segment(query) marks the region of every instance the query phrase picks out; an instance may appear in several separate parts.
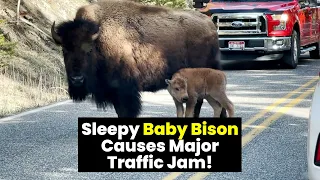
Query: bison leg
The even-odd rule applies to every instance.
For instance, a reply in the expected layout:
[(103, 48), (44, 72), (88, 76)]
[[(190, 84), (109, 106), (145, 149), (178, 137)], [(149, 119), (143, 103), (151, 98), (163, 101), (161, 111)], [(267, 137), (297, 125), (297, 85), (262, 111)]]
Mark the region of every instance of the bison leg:
[(195, 118), (199, 118), (200, 113), (203, 102), (203, 99), (198, 99), (196, 104), (195, 107), (194, 112), (194, 116)]
[(141, 97), (139, 92), (137, 91), (132, 91), (128, 92), (124, 91), (118, 91), (117, 95), (116, 93), (117, 98), (114, 100), (113, 104), (118, 117), (135, 118), (140, 114), (142, 108), (141, 103)]
[(227, 113), (225, 108), (222, 108), (221, 115), (220, 113), (220, 118), (227, 118)]

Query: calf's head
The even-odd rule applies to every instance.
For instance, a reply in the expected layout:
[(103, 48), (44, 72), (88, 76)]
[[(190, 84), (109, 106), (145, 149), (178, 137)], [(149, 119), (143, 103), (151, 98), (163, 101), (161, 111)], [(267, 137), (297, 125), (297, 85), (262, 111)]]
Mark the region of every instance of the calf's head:
[(55, 24), (54, 22), (51, 28), (51, 33), (52, 37), (56, 43), (62, 47), (65, 66), (68, 78), (68, 81), (70, 85), (77, 87), (83, 86), (88, 76), (88, 68), (94, 58), (93, 53), (94, 47), (94, 43), (97, 38), (99, 34), (99, 26), (95, 23), (84, 20), (75, 20), (71, 21), (65, 22), (59, 25), (56, 33), (55, 28)]
[(177, 100), (178, 101), (182, 103), (184, 103), (188, 101), (189, 97), (187, 91), (187, 81), (185, 79), (178, 77), (171, 80), (167, 79), (165, 79), (166, 84), (168, 84), (168, 85), (167, 89), (171, 96)]

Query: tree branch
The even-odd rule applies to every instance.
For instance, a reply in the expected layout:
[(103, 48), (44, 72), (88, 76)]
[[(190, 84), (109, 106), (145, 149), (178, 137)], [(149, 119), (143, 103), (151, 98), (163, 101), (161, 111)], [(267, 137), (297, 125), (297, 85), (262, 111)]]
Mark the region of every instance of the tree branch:
[(20, 6), (21, 0), (18, 0), (17, 9), (17, 26), (19, 24), (20, 16)]

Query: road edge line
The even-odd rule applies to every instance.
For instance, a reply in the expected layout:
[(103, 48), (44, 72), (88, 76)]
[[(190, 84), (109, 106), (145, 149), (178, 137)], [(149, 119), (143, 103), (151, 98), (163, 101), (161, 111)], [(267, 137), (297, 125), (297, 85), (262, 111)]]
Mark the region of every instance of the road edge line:
[(72, 100), (67, 100), (63, 101), (52, 104), (45, 106), (40, 107), (32, 109), (28, 111), (22, 112), (18, 114), (9, 116), (8, 117), (0, 118), (0, 123), (2, 122), (9, 121), (13, 119), (21, 117), (27, 115), (31, 114), (44, 110), (48, 109), (61, 105), (66, 104), (70, 102), (72, 102)]

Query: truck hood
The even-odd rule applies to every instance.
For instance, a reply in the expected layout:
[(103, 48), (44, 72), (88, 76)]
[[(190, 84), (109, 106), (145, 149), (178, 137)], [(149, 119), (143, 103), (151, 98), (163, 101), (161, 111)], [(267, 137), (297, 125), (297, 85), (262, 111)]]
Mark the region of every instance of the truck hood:
[(297, 3), (293, 1), (272, 1), (268, 2), (212, 2), (208, 3), (206, 7), (202, 10), (207, 10), (213, 13), (234, 12), (247, 12), (245, 11), (252, 12), (252, 11), (259, 12), (278, 11), (282, 11), (293, 8)]

